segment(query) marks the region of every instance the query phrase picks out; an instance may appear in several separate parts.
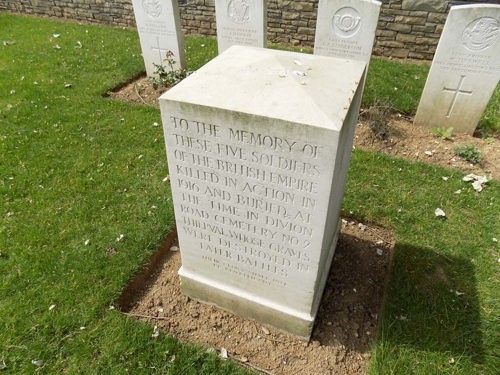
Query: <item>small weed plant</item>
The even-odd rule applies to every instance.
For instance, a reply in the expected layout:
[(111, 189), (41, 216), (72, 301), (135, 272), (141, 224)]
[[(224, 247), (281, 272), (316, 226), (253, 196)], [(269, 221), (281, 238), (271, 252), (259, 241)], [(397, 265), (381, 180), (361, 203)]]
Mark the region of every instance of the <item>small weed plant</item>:
[(448, 140), (452, 138), (453, 128), (451, 127), (447, 128), (443, 127), (437, 127), (439, 128), (432, 129), (431, 132), (433, 134), (441, 137)]
[(482, 160), (482, 156), (479, 150), (478, 150), (472, 145), (466, 145), (462, 146), (459, 146), (455, 148), (455, 155), (473, 164), (477, 164), (478, 163)]
[(164, 61), (166, 65), (153, 63), (155, 68), (154, 72), (155, 76), (148, 77), (148, 79), (152, 84), (155, 90), (161, 87), (172, 87), (174, 86), (187, 76), (187, 71), (184, 69), (175, 69), (176, 60), (175, 61), (173, 52), (169, 50), (166, 54)]
[(392, 112), (392, 108), (391, 103), (389, 101), (382, 103), (376, 103), (363, 113), (362, 117), (366, 122), (369, 126), (375, 136), (380, 139), (383, 140), (387, 139), (389, 135), (389, 128), (388, 124)]

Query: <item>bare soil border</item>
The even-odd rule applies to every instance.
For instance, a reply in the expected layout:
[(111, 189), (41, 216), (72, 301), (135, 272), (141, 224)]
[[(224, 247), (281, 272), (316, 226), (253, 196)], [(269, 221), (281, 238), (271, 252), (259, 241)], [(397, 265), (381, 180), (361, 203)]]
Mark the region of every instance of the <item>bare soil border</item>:
[(386, 287), (388, 283), (395, 239), (391, 231), (380, 227), (344, 220), (334, 259), (318, 314), (311, 341), (307, 343), (271, 327), (239, 317), (210, 305), (197, 302), (183, 295), (180, 291), (177, 272), (180, 266), (180, 253), (168, 250), (177, 244), (176, 232), (172, 232), (152, 256), (147, 267), (137, 275), (118, 300), (121, 311), (138, 319), (148, 322), (166, 334), (174, 336), (182, 342), (195, 343), (219, 352), (224, 348), (230, 357), (253, 370), (268, 374), (364, 374), (370, 355), (371, 346), (376, 339), (378, 328), (379, 315), (383, 308)]

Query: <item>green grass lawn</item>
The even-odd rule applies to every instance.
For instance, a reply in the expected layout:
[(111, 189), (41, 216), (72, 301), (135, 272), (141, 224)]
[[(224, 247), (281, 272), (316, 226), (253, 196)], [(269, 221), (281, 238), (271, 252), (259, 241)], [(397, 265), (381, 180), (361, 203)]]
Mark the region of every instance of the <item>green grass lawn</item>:
[[(0, 309), (0, 365), (5, 362), (5, 373), (68, 373), (117, 374), (125, 373), (234, 374), (246, 372), (228, 361), (220, 361), (205, 349), (182, 344), (167, 335), (151, 338), (152, 328), (109, 308), (127, 284), (175, 224), (169, 185), (162, 180), (168, 175), (162, 132), (159, 110), (145, 106), (129, 105), (100, 97), (105, 92), (143, 71), (137, 34), (132, 31), (0, 14)], [(494, 373), (500, 366), (498, 246), (491, 238), (500, 238), (499, 182), (492, 180), (480, 195), (461, 180), (462, 173), (356, 150), (353, 155), (343, 210), (360, 220), (377, 223), (395, 230), (397, 241), (388, 298), (378, 341), (374, 345), (370, 371), (375, 374), (451, 374)], [(426, 68), (374, 59), (367, 84), (365, 103), (390, 101), (395, 108), (410, 113), (414, 111), (425, 80)], [(186, 45), (189, 69), (196, 69), (215, 55), (215, 41), (207, 38), (187, 38)], [(499, 123), (495, 115), (498, 93), (488, 109), (491, 123)], [(438, 220), (433, 214), (438, 206), (447, 212), (447, 220)], [(44, 361), (39, 369), (31, 362), (35, 360)], [(452, 194), (462, 188), (461, 195)]]

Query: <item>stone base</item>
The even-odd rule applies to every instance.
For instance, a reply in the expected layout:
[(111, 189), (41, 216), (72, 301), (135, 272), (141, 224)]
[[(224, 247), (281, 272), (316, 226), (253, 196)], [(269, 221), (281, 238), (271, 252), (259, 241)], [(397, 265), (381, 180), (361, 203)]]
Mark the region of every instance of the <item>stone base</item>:
[(339, 229), (332, 242), (326, 264), (326, 270), (321, 278), (318, 297), (313, 306), (313, 315), (291, 309), (233, 287), (216, 282), (188, 271), (181, 267), (178, 272), (181, 281), (180, 288), (183, 294), (201, 302), (218, 307), (247, 319), (251, 319), (278, 329), (286, 333), (291, 334), (304, 341), (309, 341), (311, 336), (322, 295), (325, 288), (330, 268), (338, 239)]
[(261, 322), (279, 329), (287, 333), (294, 335), (303, 340), (309, 340), (312, 332), (315, 317), (305, 313), (299, 312), (263, 299), (227, 285), (223, 285), (185, 270), (182, 266), (179, 271), (179, 275), (181, 280), (181, 291), (186, 295), (201, 302), (214, 305), (235, 314), (243, 317)]

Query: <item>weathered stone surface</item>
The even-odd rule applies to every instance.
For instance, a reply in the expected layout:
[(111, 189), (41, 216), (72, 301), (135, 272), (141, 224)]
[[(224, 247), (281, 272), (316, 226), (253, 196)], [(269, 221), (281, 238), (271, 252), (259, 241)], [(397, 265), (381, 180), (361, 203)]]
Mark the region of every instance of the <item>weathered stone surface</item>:
[(411, 25), (402, 24), (390, 23), (392, 24), (387, 24), (386, 28), (389, 30), (397, 31), (398, 32), (407, 33), (411, 32)]
[(436, 25), (431, 23), (430, 25), (429, 23), (424, 26), (418, 25), (413, 25), (412, 27), (412, 31), (422, 32), (427, 33), (434, 33), (436, 29)]
[(446, 13), (429, 13), (427, 18), (428, 22), (437, 23), (443, 23), (446, 21), (447, 15)]
[(446, 12), (448, 5), (448, 0), (403, 0), (402, 5), (402, 9), (409, 10), (416, 10), (438, 12)]
[[(460, 132), (473, 133), (500, 78), (500, 5), (485, 5), (452, 6), (436, 52), (418, 109), (415, 119), (415, 124), (431, 128), (444, 127), (451, 127)], [(423, 50), (430, 41), (423, 38), (416, 42), (423, 44)]]
[(377, 30), (376, 34), (377, 36), (386, 37), (390, 37), (395, 38), (398, 34), (397, 32), (390, 30)]
[(426, 22), (426, 17), (422, 17), (404, 16), (397, 16), (396, 15), (395, 20), (396, 23), (414, 25), (424, 25)]
[(182, 291), (191, 297), (214, 304), (238, 314), (272, 325), (305, 339), (309, 338), (332, 260), (339, 230), (339, 216), (361, 96), (361, 85), (366, 64), (359, 61), (350, 61), (321, 56), (247, 47), (233, 46), (163, 95), (160, 101), (182, 262), (179, 272)]
[(416, 38), (416, 36), (415, 35), (407, 34), (398, 34), (396, 38), (397, 41), (406, 42), (415, 42)]
[(399, 58), (403, 58), (403, 59), (408, 57), (410, 52), (408, 49), (401, 48), (397, 48), (395, 49), (391, 49), (390, 54), (394, 57)]
[(388, 47), (396, 48), (400, 48), (404, 47), (404, 43), (399, 41), (388, 40), (386, 41), (382, 40), (377, 42), (377, 46)]

